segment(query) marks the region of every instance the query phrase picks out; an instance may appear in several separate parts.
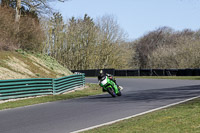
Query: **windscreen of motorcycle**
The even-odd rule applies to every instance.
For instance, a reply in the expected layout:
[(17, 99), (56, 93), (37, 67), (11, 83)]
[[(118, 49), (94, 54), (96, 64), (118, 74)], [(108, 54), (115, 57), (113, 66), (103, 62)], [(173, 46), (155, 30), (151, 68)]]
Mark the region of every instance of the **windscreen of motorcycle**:
[(105, 79), (101, 81), (102, 86), (103, 85), (107, 84), (107, 76)]

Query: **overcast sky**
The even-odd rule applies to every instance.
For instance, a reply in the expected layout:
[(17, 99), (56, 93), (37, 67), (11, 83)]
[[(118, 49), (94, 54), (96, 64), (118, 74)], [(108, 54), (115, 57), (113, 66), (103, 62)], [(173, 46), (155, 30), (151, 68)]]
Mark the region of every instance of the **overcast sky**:
[(136, 39), (142, 36), (148, 32), (156, 29), (163, 26), (167, 26), (172, 28), (176, 30), (182, 30), (188, 28), (194, 30), (200, 29), (200, 0), (71, 0), (64, 3), (57, 2), (53, 4), (53, 8), (60, 12), (63, 15), (64, 19), (71, 18), (72, 16), (77, 17), (82, 17), (86, 14), (95, 19), (96, 18), (105, 15), (114, 15), (116, 18), (121, 28), (130, 36), (127, 37), (131, 40)]

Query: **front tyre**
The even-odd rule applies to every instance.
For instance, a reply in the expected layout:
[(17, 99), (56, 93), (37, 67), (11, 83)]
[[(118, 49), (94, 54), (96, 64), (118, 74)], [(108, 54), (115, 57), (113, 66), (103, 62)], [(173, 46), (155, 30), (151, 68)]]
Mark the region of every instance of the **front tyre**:
[(122, 94), (120, 90), (119, 91), (117, 94), (119, 96), (123, 95)]
[(107, 90), (109, 94), (113, 97), (116, 97), (116, 95), (113, 88), (109, 87)]

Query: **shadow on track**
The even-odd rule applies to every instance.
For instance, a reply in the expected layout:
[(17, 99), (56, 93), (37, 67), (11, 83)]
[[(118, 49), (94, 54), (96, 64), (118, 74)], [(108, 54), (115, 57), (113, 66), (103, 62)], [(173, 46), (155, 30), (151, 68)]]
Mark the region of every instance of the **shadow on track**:
[(188, 86), (182, 87), (168, 88), (158, 89), (146, 90), (136, 91), (122, 92), (122, 96), (120, 97), (112, 98), (109, 94), (93, 96), (85, 98), (79, 101), (86, 102), (84, 101), (91, 102), (127, 102), (147, 102), (167, 100), (180, 99), (185, 99), (197, 96), (200, 96), (200, 85), (197, 85), (193, 86)]

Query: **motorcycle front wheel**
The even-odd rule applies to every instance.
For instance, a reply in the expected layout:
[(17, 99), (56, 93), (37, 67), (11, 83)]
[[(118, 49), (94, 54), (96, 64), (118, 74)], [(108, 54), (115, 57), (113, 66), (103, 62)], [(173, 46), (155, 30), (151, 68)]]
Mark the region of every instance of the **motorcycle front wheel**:
[(123, 95), (122, 94), (120, 90), (119, 91), (117, 94), (119, 96)]
[(107, 90), (109, 94), (113, 97), (116, 97), (116, 95), (113, 88), (109, 87)]

